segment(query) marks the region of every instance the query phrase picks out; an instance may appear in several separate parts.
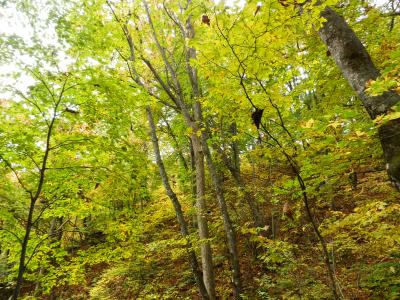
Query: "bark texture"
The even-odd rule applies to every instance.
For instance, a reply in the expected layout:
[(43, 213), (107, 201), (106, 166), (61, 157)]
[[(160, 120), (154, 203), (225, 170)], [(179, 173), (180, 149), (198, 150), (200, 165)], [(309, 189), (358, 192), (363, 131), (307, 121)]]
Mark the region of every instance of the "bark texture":
[(208, 167), (213, 185), (223, 220), (225, 233), (227, 240), (230, 257), (232, 271), (233, 293), (234, 299), (239, 300), (241, 299), (242, 287), (242, 283), (240, 271), (239, 256), (237, 245), (237, 241), (236, 234), (228, 209), (225, 199), (224, 194), (222, 187), (222, 181), (220, 176), (217, 171), (217, 169), (212, 157), (207, 141), (208, 140), (205, 131), (203, 131), (202, 138), (202, 143)]
[[(206, 214), (205, 187), (204, 156), (201, 144), (201, 139), (196, 135), (199, 131), (199, 127), (196, 121), (196, 116), (193, 117), (187, 104), (185, 98), (181, 84), (175, 69), (169, 60), (166, 51), (162, 46), (157, 36), (152, 20), (148, 5), (146, 0), (142, 0), (150, 27), (153, 39), (164, 63), (166, 70), (172, 81), (168, 83), (164, 82), (149, 60), (142, 59), (168, 96), (179, 109), (183, 116), (186, 124), (192, 131), (191, 139), (194, 151), (196, 175), (196, 196), (197, 218), (199, 232), (199, 236), (202, 241), (201, 246), (201, 253), (203, 273), (203, 279), (210, 299), (215, 300), (215, 283), (213, 267), (212, 254), (209, 238), (208, 226)], [(191, 78), (194, 74), (188, 74)], [(183, 30), (181, 25), (179, 29)], [(178, 23), (177, 20), (173, 19)]]
[[(227, 239), (232, 270), (233, 292), (234, 299), (238, 300), (241, 299), (242, 285), (240, 271), (239, 258), (237, 246), (236, 234), (229, 213), (222, 188), (222, 183), (211, 155), (207, 141), (208, 139), (207, 135), (203, 129), (203, 121), (201, 103), (197, 100), (201, 95), (201, 91), (197, 74), (197, 69), (190, 65), (190, 59), (196, 59), (196, 50), (188, 46), (185, 46), (186, 58), (186, 66), (187, 72), (192, 89), (192, 94), (195, 100), (195, 103), (193, 107), (194, 113), (194, 118), (197, 129), (195, 133), (201, 132), (201, 145), (209, 170), (223, 220), (225, 232)], [(191, 18), (189, 17), (186, 22), (186, 30), (184, 30), (182, 26), (182, 31), (188, 39), (192, 39), (195, 33), (191, 22)]]
[(193, 274), (195, 278), (198, 289), (202, 299), (210, 299), (207, 292), (206, 287), (203, 280), (203, 275), (200, 269), (198, 264), (196, 255), (188, 238), (189, 233), (186, 221), (179, 201), (170, 184), (160, 152), (154, 119), (152, 113), (151, 109), (148, 105), (146, 108), (147, 117), (150, 127), (150, 135), (151, 135), (154, 153), (156, 160), (165, 190), (173, 205), (176, 213), (177, 218), (180, 228), (182, 236), (186, 239), (187, 243), (187, 249), (189, 261), (192, 269)]
[[(378, 77), (379, 72), (373, 63), (369, 54), (357, 36), (344, 19), (332, 9), (328, 7), (322, 11), (321, 16), (327, 20), (319, 31), (319, 34), (322, 40), (326, 45), (337, 65), (350, 85), (358, 95), (371, 118), (374, 119), (378, 116), (390, 112), (390, 108), (400, 101), (400, 96), (392, 91), (388, 91), (378, 96), (372, 96), (365, 93), (366, 85), (370, 80), (374, 80)], [(388, 174), (395, 187), (400, 190), (400, 119), (395, 119), (380, 126), (378, 130), (380, 140), (385, 157)]]
[(206, 240), (209, 239), (209, 235), (207, 217), (207, 210), (205, 197), (206, 193), (205, 182), (204, 154), (201, 146), (201, 142), (198, 136), (195, 134), (191, 137), (193, 146), (195, 162), (196, 180), (196, 200), (197, 220), (199, 236), (202, 241), (201, 244), (201, 253), (204, 282), (210, 297), (210, 299), (215, 299), (215, 281), (213, 267), (213, 262), (210, 242)]

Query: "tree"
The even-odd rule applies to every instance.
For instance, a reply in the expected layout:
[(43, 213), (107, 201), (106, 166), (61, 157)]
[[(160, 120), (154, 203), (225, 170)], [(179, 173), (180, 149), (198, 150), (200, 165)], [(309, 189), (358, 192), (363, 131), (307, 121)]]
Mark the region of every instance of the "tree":
[[(327, 20), (319, 30), (319, 34), (323, 42), (327, 45), (328, 49), (336, 63), (350, 85), (360, 98), (365, 108), (370, 116), (373, 120), (382, 115), (390, 114), (392, 108), (400, 102), (400, 95), (392, 91), (386, 91), (381, 95), (372, 95), (367, 92), (367, 84), (371, 81), (376, 80), (380, 73), (372, 61), (370, 55), (354, 32), (346, 22), (344, 18), (340, 16), (330, 7), (326, 7), (321, 13), (321, 16)], [(400, 119), (396, 117), (386, 122), (378, 127), (379, 137), (384, 154), (389, 177), (395, 187), (400, 191), (400, 140), (398, 136), (400, 129)]]
[(180, 203), (176, 195), (172, 189), (164, 166), (160, 152), (153, 115), (150, 107), (147, 105), (146, 110), (147, 116), (150, 127), (150, 133), (152, 140), (154, 152), (159, 170), (166, 192), (171, 200), (174, 206), (177, 217), (178, 222), (180, 226), (182, 236), (186, 239), (187, 243), (187, 249), (190, 262), (195, 279), (202, 299), (209, 299), (208, 293), (205, 287), (203, 279), (201, 270), (199, 268), (196, 255), (192, 247), (191, 243), (189, 239), (189, 233), (187, 225), (183, 213)]
[[(57, 146), (53, 144), (54, 135), (56, 130), (57, 121), (65, 109), (65, 94), (75, 86), (68, 83), (68, 75), (62, 77), (57, 81), (55, 77), (55, 84), (51, 83), (40, 74), (33, 72), (39, 82), (37, 86), (32, 88), (30, 94), (26, 96), (21, 93), (20, 94), (31, 112), (36, 114), (35, 121), (37, 128), (44, 128), (44, 135), (42, 136), (37, 132), (33, 134), (31, 144), (25, 142), (21, 144), (14, 138), (7, 142), (14, 144), (20, 153), (25, 153), (30, 158), (33, 165), (33, 171), (30, 170), (28, 174), (25, 170), (29, 166), (24, 166), (8, 157), (10, 153), (4, 153), (0, 155), (1, 160), (9, 169), (14, 175), (19, 184), (20, 188), (24, 190), (29, 198), (29, 203), (28, 214), (25, 220), (25, 231), (21, 241), (21, 245), (18, 272), (13, 294), (13, 299), (17, 299), (19, 295), (23, 280), (24, 273), (31, 257), (35, 254), (36, 249), (40, 244), (36, 245), (34, 251), (27, 260), (27, 252), (31, 234), (33, 227), (39, 220), (46, 207), (42, 208), (37, 216), (34, 215), (36, 206), (39, 199), (43, 197), (42, 193), (46, 178), (49, 166), (50, 155)], [(25, 177), (29, 177), (29, 182), (26, 182)]]

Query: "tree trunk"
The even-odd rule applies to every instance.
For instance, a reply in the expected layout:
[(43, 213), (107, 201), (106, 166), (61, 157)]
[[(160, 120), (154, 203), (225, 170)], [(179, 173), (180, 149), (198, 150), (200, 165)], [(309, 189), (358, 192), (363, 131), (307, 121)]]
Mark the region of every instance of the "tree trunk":
[(242, 284), (240, 272), (239, 256), (237, 248), (237, 244), (236, 233), (230, 217), (222, 188), (222, 184), (220, 176), (218, 174), (210, 153), (206, 138), (203, 138), (203, 145), (206, 158), (211, 177), (214, 187), (220, 209), (222, 216), (224, 225), (224, 229), (226, 234), (232, 269), (232, 279), (234, 286), (233, 291), (234, 295), (234, 299), (241, 300)]
[[(197, 191), (196, 188), (196, 179), (195, 160), (194, 152), (193, 148), (192, 141), (189, 137), (190, 155), (190, 159), (191, 167), (190, 171), (191, 171), (190, 175), (191, 185), (191, 189), (193, 200), (193, 206), (195, 206), (196, 200)], [(193, 215), (192, 221), (194, 229), (198, 227), (196, 215)]]
[(45, 180), (45, 176), (47, 164), (51, 149), (50, 145), (50, 141), (54, 127), (56, 119), (58, 115), (58, 109), (63, 98), (67, 81), (67, 76), (64, 83), (57, 100), (54, 104), (53, 111), (53, 115), (48, 124), (48, 128), (46, 136), (46, 144), (42, 160), (38, 178), (38, 182), (36, 190), (34, 193), (31, 191), (24, 188), (26, 192), (28, 192), (30, 196), (30, 203), (27, 221), (25, 229), (25, 233), (23, 241), (21, 248), (20, 260), (19, 265), (18, 275), (12, 298), (12, 300), (17, 300), (22, 286), (23, 281), (23, 277), (26, 267), (26, 253), (28, 245), (33, 224), (37, 222), (39, 217), (33, 222), (33, 216), (36, 202), (41, 194), (42, 190)]
[[(237, 242), (235, 230), (232, 223), (224, 196), (224, 193), (222, 189), (222, 183), (211, 155), (209, 147), (207, 141), (208, 140), (206, 132), (202, 130), (202, 145), (205, 155), (214, 188), (222, 216), (224, 225), (224, 229), (226, 234), (232, 269), (232, 279), (234, 286), (233, 290), (234, 298), (238, 300), (241, 299), (242, 285), (241, 277), (240, 273), (239, 256), (237, 248)], [(202, 123), (202, 114), (199, 102), (195, 109), (196, 120)]]
[(23, 280), (23, 275), (25, 271), (26, 265), (25, 266), (26, 253), (32, 227), (33, 214), (36, 200), (32, 199), (31, 200), (28, 215), (23, 242), (21, 248), (19, 267), (18, 271), (18, 275), (13, 293), (12, 300), (17, 300), (22, 286)]
[[(240, 163), (237, 146), (235, 146), (236, 142), (234, 142), (232, 146), (232, 159), (229, 158), (224, 152), (219, 145), (214, 144), (213, 146), (214, 150), (218, 152), (223, 162), (230, 172), (236, 184), (239, 188), (242, 193), (243, 193), (245, 200), (249, 206), (253, 221), (254, 225), (257, 227), (262, 228), (266, 225), (259, 206), (256, 200), (251, 193), (246, 190), (245, 184), (242, 177), (240, 169)], [(261, 233), (263, 236), (267, 236), (265, 230), (262, 230)]]
[(205, 199), (205, 180), (204, 157), (200, 139), (195, 132), (191, 137), (193, 146), (195, 162), (196, 178), (196, 200), (197, 220), (199, 235), (201, 242), (201, 252), (204, 282), (211, 300), (215, 300), (215, 283), (213, 267), (212, 254), (210, 242), (208, 241), (209, 235), (207, 220), (207, 211)]
[[(351, 86), (360, 98), (369, 115), (373, 119), (380, 115), (390, 112), (390, 108), (394, 105), (400, 102), (400, 95), (391, 91), (387, 91), (381, 95), (377, 96), (368, 95), (365, 90), (366, 85), (370, 80), (374, 80), (378, 77), (379, 72), (373, 63), (370, 56), (367, 51), (353, 31), (346, 22), (343, 17), (340, 16), (332, 9), (328, 7), (323, 10), (321, 14), (326, 20), (319, 32), (322, 41), (327, 45), (328, 49), (339, 68)], [(388, 173), (390, 179), (398, 190), (400, 190), (400, 118), (390, 121), (380, 126), (378, 130)]]
[[(201, 228), (203, 223), (207, 224), (207, 220), (202, 220), (205, 216), (206, 212), (205, 197), (205, 181), (204, 158), (204, 149), (202, 146), (201, 129), (202, 115), (200, 102), (196, 98), (200, 97), (200, 92), (197, 75), (197, 70), (190, 65), (190, 59), (194, 59), (196, 55), (195, 49), (186, 47), (186, 63), (187, 73), (191, 84), (193, 96), (196, 100), (193, 106), (193, 112), (194, 121), (191, 123), (192, 133), (191, 137), (195, 160), (196, 182), (198, 219), (197, 222), (201, 239), (202, 231), (204, 231), (204, 238), (209, 235), (208, 232), (208, 227)], [(202, 258), (203, 262), (204, 277), (208, 292), (209, 292), (210, 298), (215, 299), (215, 282), (212, 261), (210, 243), (202, 243), (202, 247), (206, 248), (201, 252), (205, 254)], [(194, 30), (191, 24), (189, 16), (186, 24), (187, 26), (187, 38), (193, 38), (194, 34)], [(207, 253), (210, 253), (210, 257), (208, 257)], [(206, 273), (207, 269), (208, 276)]]
[(172, 139), (175, 145), (175, 151), (177, 154), (180, 162), (185, 170), (185, 171), (189, 171), (188, 164), (183, 154), (182, 148), (179, 143), (179, 142), (170, 125), (167, 119), (167, 117), (163, 117), (163, 120), (166, 125), (167, 130), (169, 135)]
[(210, 299), (204, 282), (203, 280), (203, 276), (198, 264), (196, 255), (193, 249), (189, 239), (189, 234), (188, 229), (180, 203), (176, 195), (172, 189), (169, 182), (168, 176), (165, 169), (160, 152), (154, 119), (152, 115), (151, 109), (148, 105), (146, 108), (147, 116), (151, 131), (150, 132), (152, 140), (153, 145), (154, 153), (159, 170), (165, 190), (173, 205), (175, 210), (178, 222), (179, 223), (182, 236), (186, 239), (188, 255), (190, 264), (202, 299)]
[(251, 213), (255, 227), (262, 228), (260, 232), (261, 235), (266, 237), (267, 233), (265, 229), (266, 224), (264, 219), (259, 205), (257, 201), (253, 195), (248, 191), (246, 189), (244, 182), (239, 172), (238, 175), (240, 176), (234, 176), (235, 181), (237, 185), (244, 195), (244, 197), (251, 211)]
[[(203, 122), (201, 105), (198, 99), (201, 95), (201, 89), (198, 81), (197, 70), (196, 68), (191, 66), (190, 61), (192, 59), (196, 59), (196, 50), (186, 45), (185, 47), (186, 53), (186, 66), (187, 72), (192, 89), (193, 98), (196, 100), (193, 108), (194, 110), (194, 124), (196, 128), (193, 132), (195, 137), (199, 140), (200, 144), (196, 146), (192, 138), (193, 146), (196, 156), (196, 147), (200, 147), (205, 153), (201, 152), (202, 158), (204, 160), (204, 154), (206, 158), (211, 177), (217, 197), (224, 223), (224, 228), (226, 233), (232, 266), (233, 292), (235, 299), (240, 299), (240, 294), (242, 291), (242, 285), (240, 273), (239, 258), (237, 247), (236, 234), (231, 220), (229, 214), (221, 185), (220, 178), (218, 174), (207, 143), (207, 134), (202, 129), (202, 122)], [(190, 15), (186, 22), (186, 32), (183, 32), (188, 39), (193, 39), (195, 32), (191, 21), (191, 17)], [(204, 174), (204, 163), (202, 167), (203, 176)], [(199, 193), (199, 187), (197, 184), (197, 193)], [(196, 165), (196, 175), (198, 172), (196, 163)], [(198, 133), (200, 137), (197, 136)]]
[[(162, 46), (157, 36), (146, 0), (142, 0), (151, 29), (151, 33), (154, 41), (158, 49), (167, 71), (171, 77), (171, 88), (166, 85), (157, 74), (156, 71), (149, 61), (142, 60), (149, 68), (154, 75), (156, 79), (161, 85), (163, 89), (179, 108), (184, 118), (186, 124), (192, 131), (191, 139), (195, 158), (196, 180), (196, 196), (197, 218), (199, 234), (201, 240), (201, 252), (204, 282), (210, 299), (215, 300), (215, 282), (213, 269), (212, 254), (209, 238), (208, 226), (206, 214), (205, 188), (204, 154), (202, 149), (201, 140), (198, 134), (200, 129), (196, 116), (196, 110), (195, 108), (194, 119), (185, 101), (185, 97), (178, 77), (176, 71), (168, 60), (166, 51)], [(193, 74), (189, 73), (190, 78)], [(196, 103), (195, 107), (200, 104)]]
[[(63, 221), (63, 217), (55, 217), (51, 220), (50, 225), (50, 227), (48, 233), (49, 237), (48, 246), (55, 242), (60, 242), (62, 238), (63, 233), (62, 229)], [(42, 265), (39, 270), (39, 273), (38, 280), (36, 283), (34, 292), (34, 296), (38, 297), (41, 291), (40, 290), (40, 278), (46, 271), (45, 269)], [(57, 299), (56, 298), (56, 296), (54, 287), (51, 287), (49, 295), (49, 300)], [(50, 256), (50, 260), (52, 265), (56, 268), (57, 265), (55, 257)], [(58, 222), (61, 227), (57, 229), (56, 227)], [(51, 253), (48, 254), (51, 255)]]

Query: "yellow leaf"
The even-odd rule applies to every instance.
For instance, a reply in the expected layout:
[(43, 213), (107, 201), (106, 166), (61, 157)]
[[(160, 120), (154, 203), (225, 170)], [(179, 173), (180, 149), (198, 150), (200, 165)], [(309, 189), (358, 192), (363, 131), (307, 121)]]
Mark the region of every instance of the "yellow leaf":
[(340, 126), (342, 126), (342, 122), (336, 121), (332, 122), (326, 127), (330, 127), (328, 126), (335, 128), (335, 129)]
[(356, 130), (358, 131), (355, 131), (355, 134), (359, 137), (366, 136), (368, 135), (364, 132), (360, 131)]
[(308, 120), (304, 125), (301, 126), (304, 128), (311, 128), (313, 127), (315, 123), (314, 119), (312, 119)]

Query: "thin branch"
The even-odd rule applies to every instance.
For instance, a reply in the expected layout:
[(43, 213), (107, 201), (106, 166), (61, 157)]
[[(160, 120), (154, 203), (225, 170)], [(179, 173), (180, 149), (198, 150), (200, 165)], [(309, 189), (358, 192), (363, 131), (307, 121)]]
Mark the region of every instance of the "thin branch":
[(244, 76), (244, 72), (241, 76), (239, 73), (240, 79), (240, 85), (241, 85), (244, 92), (247, 100), (248, 100), (253, 107), (253, 108), (257, 109), (257, 108), (251, 99), (250, 95), (248, 93), (245, 85), (244, 84), (243, 78)]
[(40, 168), (38, 164), (35, 160), (28, 152), (24, 151), (24, 153), (34, 164), (36, 168), (40, 171)]
[(53, 101), (54, 104), (56, 101), (56, 99), (54, 91), (52, 91), (48, 85), (41, 76), (40, 77), (38, 73), (37, 75), (34, 71), (30, 70), (31, 74), (44, 85), (45, 89), (47, 90), (51, 97)]
[(51, 147), (50, 146), (50, 150), (54, 150), (58, 148), (60, 148), (64, 146), (73, 144), (78, 143), (90, 141), (90, 139), (88, 138), (81, 138), (83, 139), (67, 140), (63, 141), (58, 144), (55, 145)]
[(186, 37), (186, 34), (182, 24), (180, 23), (178, 19), (176, 19), (168, 9), (166, 6), (165, 1), (163, 1), (163, 6), (164, 10), (169, 18), (171, 19), (180, 30), (181, 33), (184, 38)]
[(63, 167), (47, 167), (46, 170), (66, 170), (83, 169), (99, 169), (103, 168), (108, 170), (108, 168), (106, 167), (101, 167), (83, 166), (67, 166)]
[(272, 100), (268, 92), (262, 82), (262, 81), (257, 78), (257, 76), (256, 75), (256, 79), (264, 92), (267, 96), (269, 100), (270, 103), (276, 111), (280, 120), (280, 125), (290, 138), (293, 143), (295, 142), (294, 138), (293, 137), (285, 125), (283, 119), (281, 112), (279, 108)]
[(168, 96), (173, 102), (179, 106), (178, 103), (179, 102), (177, 97), (173, 94), (169, 88), (162, 79), (151, 63), (150, 61), (145, 58), (142, 58), (142, 60), (150, 70), (157, 81), (162, 87), (165, 92), (166, 92)]
[(162, 46), (157, 36), (153, 22), (150, 13), (148, 5), (146, 0), (142, 0), (143, 5), (144, 5), (148, 21), (151, 29), (151, 33), (154, 41), (157, 47), (165, 65), (172, 78), (174, 87), (175, 87), (178, 94), (179, 102), (180, 106), (184, 105), (183, 104), (183, 97), (182, 90), (181, 86), (175, 71), (172, 67), (170, 63), (167, 58), (165, 50)]
[(32, 226), (36, 226), (35, 225), (39, 220), (42, 215), (46, 209), (47, 209), (58, 200), (57, 198), (53, 200), (54, 201), (49, 202), (43, 207), (42, 208), (35, 220), (32, 222)]
[(47, 119), (45, 114), (37, 103), (33, 101), (23, 94), (20, 90), (14, 89), (17, 95), (21, 96), (23, 99), (32, 105), (39, 111), (43, 118), (47, 126), (49, 126), (49, 123)]
[(11, 164), (8, 160), (4, 158), (4, 156), (0, 154), (0, 158), (6, 165), (14, 174), (17, 179), (17, 180), (20, 185), (24, 190), (25, 191), (32, 197), (32, 191), (27, 188), (18, 174), (18, 172), (13, 168)]
[[(142, 81), (141, 82), (140, 77), (135, 67), (130, 64), (130, 61), (135, 62), (135, 56), (134, 52), (135, 46), (133, 42), (132, 37), (126, 24), (122, 24), (122, 22), (111, 5), (108, 0), (106, 0), (107, 4), (111, 10), (116, 21), (119, 23), (122, 30), (127, 41), (128, 45), (130, 49), (130, 55), (129, 59), (123, 55), (121, 51), (117, 48), (116, 50), (120, 56), (125, 62), (128, 68), (128, 71), (131, 78), (135, 83), (144, 88), (149, 95), (157, 99), (161, 103), (174, 109), (178, 111), (178, 107), (170, 104), (164, 101), (158, 96), (153, 93), (150, 89), (146, 88)], [(149, 67), (151, 71), (168, 95), (171, 100), (176, 104), (176, 99), (166, 84), (162, 80), (160, 75), (155, 71), (154, 67), (150, 66), (152, 64), (147, 60), (142, 57), (142, 61)]]
[(385, 13), (381, 14), (381, 16), (386, 17), (393, 17), (400, 16), (400, 11), (394, 11), (396, 12)]
[(20, 244), (22, 244), (22, 239), (21, 241), (20, 237), (16, 236), (18, 235), (13, 232), (3, 227), (0, 227), (0, 231), (1, 230), (5, 231), (9, 233), (17, 239)]
[(43, 244), (43, 242), (47, 240), (50, 236), (49, 234), (48, 236), (47, 236), (38, 242), (34, 248), (32, 253), (26, 262), (24, 266), (24, 269), (26, 269), (29, 263), (34, 256), (35, 255), (39, 252), (37, 251), (41, 244)]

